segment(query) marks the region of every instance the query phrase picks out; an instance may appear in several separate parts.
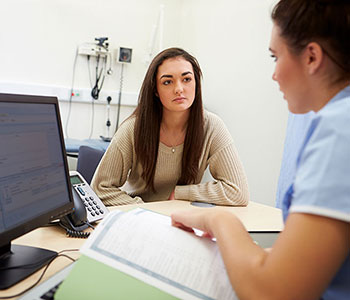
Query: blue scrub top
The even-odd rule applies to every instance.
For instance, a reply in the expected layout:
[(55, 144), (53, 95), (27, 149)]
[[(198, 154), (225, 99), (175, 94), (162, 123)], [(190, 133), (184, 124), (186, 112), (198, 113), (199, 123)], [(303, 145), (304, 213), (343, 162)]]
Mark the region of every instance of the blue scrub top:
[(309, 127), (312, 119), (315, 114), (312, 110), (311, 112), (304, 114), (294, 114), (290, 112), (288, 116), (288, 120), (284, 145), (283, 155), (281, 165), (276, 195), (276, 207), (281, 208), (282, 206), (282, 201), (285, 194), (290, 185), (293, 183), (295, 177), (296, 171), (297, 158)]
[[(350, 86), (348, 86), (331, 99), (312, 119), (299, 153), (297, 160), (295, 181), (289, 186), (283, 199), (282, 206), (284, 221), (290, 212), (294, 212), (314, 214), (344, 221), (350, 223)], [(350, 257), (348, 256), (322, 297), (322, 299), (350, 299)]]

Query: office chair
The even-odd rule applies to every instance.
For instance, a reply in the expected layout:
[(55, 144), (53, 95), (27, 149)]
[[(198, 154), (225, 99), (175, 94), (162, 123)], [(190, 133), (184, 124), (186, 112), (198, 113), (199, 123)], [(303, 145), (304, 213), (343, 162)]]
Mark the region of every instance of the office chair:
[(88, 184), (90, 184), (95, 171), (101, 159), (104, 154), (104, 152), (105, 151), (94, 148), (87, 146), (80, 146), (79, 148), (77, 164), (77, 171), (84, 177)]

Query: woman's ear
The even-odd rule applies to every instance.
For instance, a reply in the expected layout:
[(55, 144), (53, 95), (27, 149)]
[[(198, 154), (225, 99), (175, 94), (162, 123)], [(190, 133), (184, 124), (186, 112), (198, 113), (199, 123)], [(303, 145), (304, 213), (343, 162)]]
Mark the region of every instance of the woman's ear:
[(304, 54), (306, 55), (306, 66), (308, 70), (308, 73), (311, 75), (315, 74), (319, 69), (321, 65), (324, 58), (324, 53), (321, 46), (317, 43), (315, 42), (311, 42), (306, 46)]

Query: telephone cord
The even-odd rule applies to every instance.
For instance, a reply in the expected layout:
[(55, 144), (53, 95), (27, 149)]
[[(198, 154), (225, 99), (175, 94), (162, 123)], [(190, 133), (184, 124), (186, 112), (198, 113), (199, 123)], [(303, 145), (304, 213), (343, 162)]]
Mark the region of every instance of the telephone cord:
[[(59, 224), (62, 228), (66, 230), (66, 235), (69, 237), (80, 238), (84, 238), (84, 239), (89, 237), (90, 233), (91, 232), (86, 232), (73, 230), (65, 226), (60, 222), (59, 223)], [(84, 223), (87, 224), (89, 227), (89, 223), (88, 222)]]

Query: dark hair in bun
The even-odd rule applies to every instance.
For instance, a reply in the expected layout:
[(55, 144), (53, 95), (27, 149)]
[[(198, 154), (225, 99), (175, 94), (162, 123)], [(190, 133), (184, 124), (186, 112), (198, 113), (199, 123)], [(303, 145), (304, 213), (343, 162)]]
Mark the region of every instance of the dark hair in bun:
[(338, 67), (339, 71), (338, 80), (343, 80), (350, 79), (350, 0), (280, 0), (273, 9), (271, 16), (273, 21), (279, 28), (282, 36), (286, 41), (291, 51), (298, 55), (310, 42), (316, 42), (321, 46), (323, 50)]

